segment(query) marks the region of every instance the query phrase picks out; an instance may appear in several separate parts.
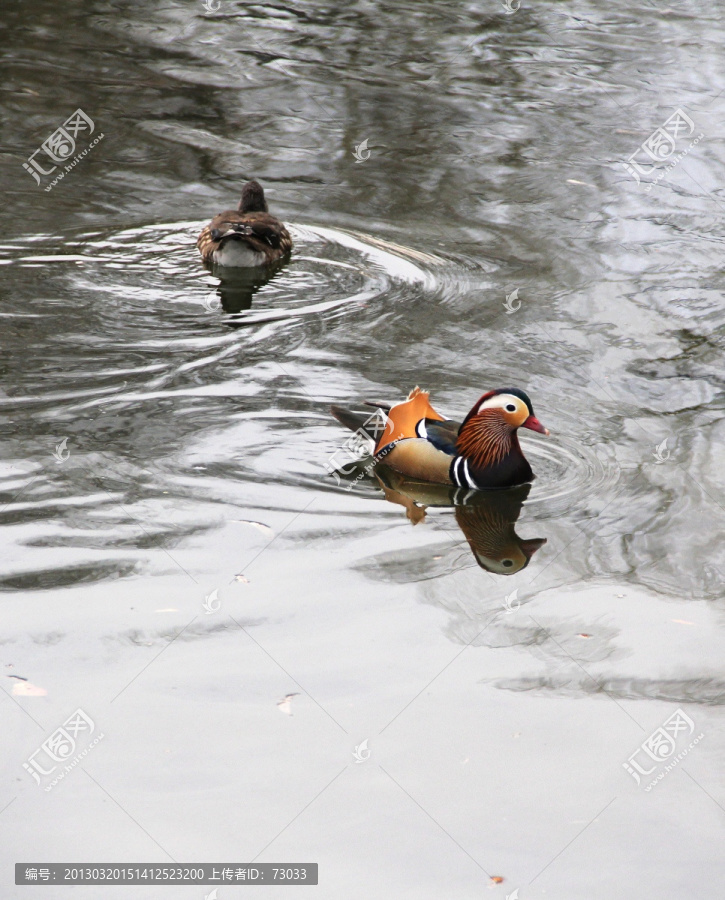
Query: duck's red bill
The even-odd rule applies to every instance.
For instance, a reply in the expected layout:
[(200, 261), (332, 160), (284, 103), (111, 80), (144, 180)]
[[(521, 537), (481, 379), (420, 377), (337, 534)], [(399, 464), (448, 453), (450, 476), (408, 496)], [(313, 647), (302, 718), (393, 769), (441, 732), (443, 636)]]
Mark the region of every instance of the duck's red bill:
[(545, 435), (549, 435), (549, 431), (545, 428), (535, 416), (530, 415), (523, 424), (523, 427), (527, 428), (533, 431), (541, 433)]
[(545, 544), (547, 543), (547, 539), (543, 538), (536, 539), (531, 539), (521, 540), (520, 546), (525, 555), (529, 558)]

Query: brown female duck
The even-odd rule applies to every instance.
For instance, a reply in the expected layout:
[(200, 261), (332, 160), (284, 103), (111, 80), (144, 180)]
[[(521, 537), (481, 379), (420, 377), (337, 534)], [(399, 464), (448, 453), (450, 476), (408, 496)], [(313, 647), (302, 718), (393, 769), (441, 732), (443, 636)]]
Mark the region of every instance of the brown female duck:
[(197, 246), (205, 263), (227, 267), (251, 267), (267, 265), (276, 261), (289, 254), (292, 248), (292, 240), (283, 223), (269, 213), (263, 189), (255, 179), (243, 185), (240, 203), (237, 210), (228, 210), (217, 215), (202, 231), (197, 240)]

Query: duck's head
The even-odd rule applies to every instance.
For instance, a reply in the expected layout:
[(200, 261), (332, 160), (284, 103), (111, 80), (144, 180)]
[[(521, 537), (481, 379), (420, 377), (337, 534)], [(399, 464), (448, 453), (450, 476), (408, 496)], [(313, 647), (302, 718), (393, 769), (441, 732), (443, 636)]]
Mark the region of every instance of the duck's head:
[(521, 454), (515, 434), (520, 426), (548, 436), (548, 431), (535, 416), (530, 398), (524, 391), (516, 388), (504, 388), (485, 393), (474, 405), (461, 426), (457, 441), (458, 451), (480, 469), (486, 469), (502, 463), (508, 456)]
[(251, 180), (243, 186), (238, 210), (240, 213), (257, 212), (268, 212), (268, 209), (263, 188), (256, 180)]
[(512, 430), (522, 427), (547, 435), (549, 431), (543, 426), (535, 416), (530, 398), (524, 391), (516, 388), (505, 388), (488, 392), (479, 399), (467, 416), (464, 425), (474, 418)]

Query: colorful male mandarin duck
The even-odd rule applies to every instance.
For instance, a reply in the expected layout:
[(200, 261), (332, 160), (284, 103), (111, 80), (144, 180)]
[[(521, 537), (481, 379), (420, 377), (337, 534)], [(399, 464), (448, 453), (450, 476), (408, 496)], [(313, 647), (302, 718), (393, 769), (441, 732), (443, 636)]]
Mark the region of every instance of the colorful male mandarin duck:
[(246, 183), (243, 187), (238, 210), (228, 210), (217, 215), (202, 231), (197, 240), (197, 246), (205, 263), (228, 267), (252, 267), (270, 264), (289, 254), (292, 248), (292, 241), (286, 228), (277, 218), (269, 214), (263, 189), (257, 181), (253, 180)]
[(480, 490), (511, 487), (533, 481), (534, 474), (519, 445), (516, 429), (523, 427), (547, 435), (548, 431), (535, 416), (530, 399), (525, 392), (515, 388), (498, 389), (484, 394), (473, 407), (462, 423), (442, 417), (429, 403), (429, 393), (417, 387), (410, 392), (407, 400), (396, 405), (367, 402), (368, 406), (377, 406), (385, 414), (373, 427), (372, 419), (336, 406), (331, 407), (332, 414), (345, 426), (375, 441), (374, 458), (414, 481), (430, 482)]

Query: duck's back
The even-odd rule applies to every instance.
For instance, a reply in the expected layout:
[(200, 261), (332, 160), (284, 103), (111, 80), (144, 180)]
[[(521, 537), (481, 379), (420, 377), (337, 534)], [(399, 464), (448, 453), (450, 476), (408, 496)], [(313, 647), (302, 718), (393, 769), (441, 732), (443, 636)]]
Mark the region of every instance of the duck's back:
[(258, 211), (241, 213), (235, 210), (227, 210), (214, 217), (209, 225), (203, 229), (197, 240), (197, 246), (205, 262), (221, 265), (247, 267), (267, 264), (276, 261), (289, 253), (292, 248), (292, 240), (285, 226), (275, 217), (267, 212)]

